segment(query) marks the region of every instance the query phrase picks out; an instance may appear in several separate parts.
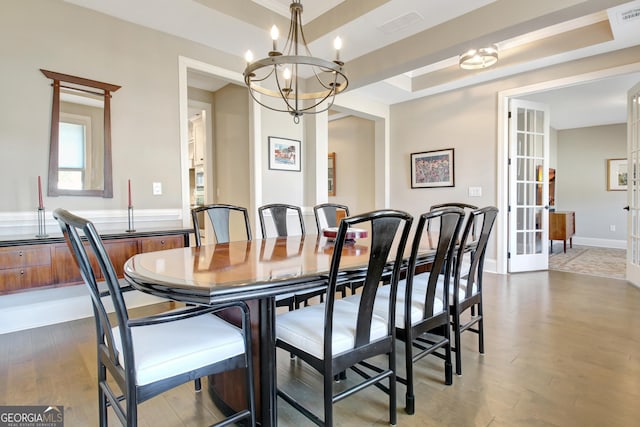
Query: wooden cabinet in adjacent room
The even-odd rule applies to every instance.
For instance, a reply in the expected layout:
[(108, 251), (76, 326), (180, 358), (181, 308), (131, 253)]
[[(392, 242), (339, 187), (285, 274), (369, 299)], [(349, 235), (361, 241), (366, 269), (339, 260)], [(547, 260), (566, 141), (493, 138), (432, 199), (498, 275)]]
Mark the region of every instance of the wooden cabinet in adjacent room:
[(570, 243), (570, 247), (572, 247), (572, 238), (575, 233), (575, 212), (571, 211), (567, 211), (563, 212), (549, 212), (549, 239), (552, 243), (555, 240), (562, 240), (564, 243), (564, 251), (566, 254), (566, 243), (568, 239)]
[[(0, 295), (36, 288), (48, 286), (64, 286), (82, 283), (82, 277), (73, 257), (62, 236), (42, 239), (30, 239), (0, 240)], [(101, 235), (105, 248), (109, 255), (119, 278), (123, 277), (124, 264), (129, 258), (138, 253), (183, 247), (189, 245), (189, 233), (193, 230), (185, 229), (179, 230), (151, 231), (132, 233), (121, 233)], [(90, 254), (90, 262), (99, 272), (97, 261), (94, 256)], [(96, 279), (101, 280), (101, 272)]]

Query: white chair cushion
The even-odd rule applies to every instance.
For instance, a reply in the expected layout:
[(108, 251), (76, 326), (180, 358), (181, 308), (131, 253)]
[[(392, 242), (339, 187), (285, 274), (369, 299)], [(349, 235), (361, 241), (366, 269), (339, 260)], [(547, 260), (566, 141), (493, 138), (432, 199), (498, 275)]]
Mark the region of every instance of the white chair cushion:
[[(196, 369), (233, 357), (245, 352), (243, 336), (240, 329), (212, 314), (206, 314), (200, 316), (159, 324), (131, 328), (134, 353), (136, 376), (136, 384), (140, 386)], [(113, 327), (114, 344), (119, 353), (119, 361), (124, 367), (124, 358), (122, 352), (122, 344), (119, 329)]]
[[(324, 359), (323, 350), (324, 342), (325, 304), (321, 303), (284, 313), (276, 316), (276, 338), (300, 349), (320, 359)], [(357, 306), (338, 299), (334, 305), (332, 343), (332, 356), (353, 349), (355, 342), (355, 336), (357, 317)], [(375, 341), (388, 335), (387, 321), (383, 318), (373, 313), (371, 325), (370, 340)]]
[[(411, 311), (411, 324), (414, 325), (423, 319), (424, 306), (427, 284), (427, 277), (417, 277), (423, 275), (418, 275), (414, 281), (412, 296)], [(396, 300), (396, 317), (395, 322), (396, 328), (404, 329), (405, 325), (405, 317), (406, 280), (401, 280), (398, 284), (398, 292)], [(391, 286), (385, 285), (379, 288), (376, 294), (376, 299), (374, 305), (374, 313), (386, 319), (387, 317)], [(442, 299), (436, 297), (434, 301), (434, 316), (444, 311)], [(348, 297), (342, 300), (358, 305), (360, 301), (360, 294), (356, 294)]]
[[(461, 301), (465, 299), (465, 295), (467, 284), (467, 280), (463, 279), (460, 279), (460, 284), (459, 288), (458, 301)], [(438, 280), (438, 289), (437, 293), (441, 293), (441, 290), (444, 285), (444, 275), (439, 275)], [(449, 296), (450, 303), (453, 302), (453, 285), (454, 284), (450, 283), (450, 287)], [(475, 295), (477, 292), (477, 284), (474, 282), (472, 289), (472, 295)]]

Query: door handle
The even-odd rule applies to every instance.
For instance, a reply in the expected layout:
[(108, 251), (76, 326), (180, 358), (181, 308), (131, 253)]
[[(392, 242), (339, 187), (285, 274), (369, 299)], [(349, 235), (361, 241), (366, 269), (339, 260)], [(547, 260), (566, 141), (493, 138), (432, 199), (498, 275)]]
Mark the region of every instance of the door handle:
[(547, 204), (546, 206), (545, 204), (544, 209), (549, 210), (549, 206)]
[(628, 206), (626, 206), (622, 209), (628, 211), (630, 210), (630, 207)]

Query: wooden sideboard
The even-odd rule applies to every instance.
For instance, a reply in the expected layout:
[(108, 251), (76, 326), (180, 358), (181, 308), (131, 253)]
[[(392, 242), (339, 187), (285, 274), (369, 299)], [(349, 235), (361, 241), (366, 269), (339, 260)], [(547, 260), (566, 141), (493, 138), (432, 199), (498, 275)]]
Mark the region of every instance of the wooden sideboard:
[[(18, 237), (0, 239), (0, 295), (40, 288), (66, 286), (82, 283), (82, 277), (62, 235), (55, 237), (42, 238)], [(194, 231), (190, 229), (175, 229), (171, 230), (153, 230), (128, 233), (101, 233), (101, 237), (119, 278), (123, 278), (123, 267), (126, 260), (138, 253), (155, 251), (189, 246), (189, 235)]]
[(566, 243), (568, 239), (570, 243), (570, 247), (572, 247), (572, 238), (575, 233), (575, 213), (572, 211), (568, 211), (564, 212), (549, 212), (549, 239), (551, 243), (551, 252), (553, 246), (552, 244), (554, 240), (562, 240), (564, 244), (564, 251), (566, 254)]

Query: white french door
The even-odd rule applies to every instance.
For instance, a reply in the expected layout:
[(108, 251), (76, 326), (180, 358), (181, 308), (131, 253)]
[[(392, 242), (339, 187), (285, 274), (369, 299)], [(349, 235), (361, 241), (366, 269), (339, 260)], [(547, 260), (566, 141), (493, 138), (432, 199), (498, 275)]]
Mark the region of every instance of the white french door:
[(628, 115), (627, 124), (628, 128), (627, 133), (628, 142), (627, 147), (628, 171), (628, 187), (627, 191), (628, 201), (627, 253), (627, 259), (626, 278), (636, 286), (640, 286), (640, 82), (628, 91)]
[(544, 270), (548, 269), (548, 208), (549, 198), (548, 194), (549, 170), (549, 108), (545, 105), (521, 100), (511, 99), (510, 103), (509, 132), (509, 237), (508, 260), (509, 272)]

